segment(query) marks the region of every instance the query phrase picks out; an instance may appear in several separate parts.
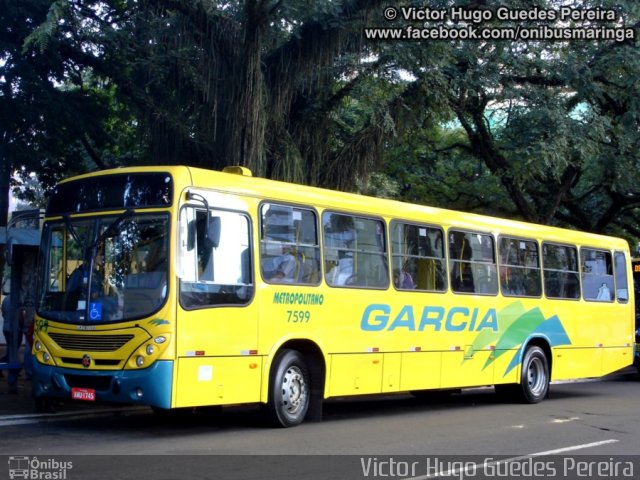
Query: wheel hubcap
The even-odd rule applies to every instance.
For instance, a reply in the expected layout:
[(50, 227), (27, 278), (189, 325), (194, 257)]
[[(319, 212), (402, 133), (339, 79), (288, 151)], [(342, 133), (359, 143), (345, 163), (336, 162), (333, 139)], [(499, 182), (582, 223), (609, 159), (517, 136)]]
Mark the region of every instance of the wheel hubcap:
[(298, 413), (304, 406), (307, 398), (307, 386), (305, 382), (304, 377), (300, 369), (293, 365), (292, 367), (288, 368), (283, 378), (282, 391), (282, 403), (284, 408), (289, 414), (294, 415)]
[(546, 378), (544, 368), (542, 361), (538, 358), (534, 358), (530, 362), (527, 374), (527, 378), (528, 382), (529, 390), (533, 395), (538, 396), (544, 393), (545, 386), (546, 382)]

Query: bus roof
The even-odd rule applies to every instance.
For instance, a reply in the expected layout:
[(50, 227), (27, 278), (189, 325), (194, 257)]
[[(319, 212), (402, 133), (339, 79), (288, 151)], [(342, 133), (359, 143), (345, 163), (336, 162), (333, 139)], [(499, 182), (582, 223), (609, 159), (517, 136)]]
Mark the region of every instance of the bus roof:
[(491, 216), (446, 209), (320, 188), (251, 176), (186, 166), (146, 166), (142, 167), (126, 167), (89, 173), (64, 180), (60, 183), (101, 175), (122, 174), (132, 172), (169, 172), (176, 180), (176, 193), (189, 186), (289, 203), (383, 217), (392, 217), (404, 220), (458, 228), (464, 230), (477, 230), (531, 238), (536, 238), (574, 244), (601, 246), (605, 243), (609, 248), (628, 250), (629, 246), (626, 240), (619, 238)]

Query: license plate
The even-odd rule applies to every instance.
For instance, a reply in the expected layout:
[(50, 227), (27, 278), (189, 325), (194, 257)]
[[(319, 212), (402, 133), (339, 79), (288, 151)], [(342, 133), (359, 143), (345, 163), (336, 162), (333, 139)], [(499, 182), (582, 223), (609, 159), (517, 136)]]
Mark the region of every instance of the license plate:
[(87, 401), (95, 401), (96, 397), (95, 390), (87, 388), (71, 388), (71, 395), (72, 399), (76, 400)]

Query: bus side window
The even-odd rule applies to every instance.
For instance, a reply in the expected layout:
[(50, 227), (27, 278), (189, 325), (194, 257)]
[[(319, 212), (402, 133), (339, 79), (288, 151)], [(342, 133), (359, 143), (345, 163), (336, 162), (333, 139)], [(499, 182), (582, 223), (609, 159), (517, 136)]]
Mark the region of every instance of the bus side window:
[(394, 286), (400, 290), (435, 291), (441, 292), (446, 290), (446, 269), (442, 230), (438, 228), (420, 225), (416, 225), (399, 222), (394, 220), (391, 225), (391, 246)]
[(580, 252), (581, 258), (582, 273), (583, 295), (585, 300), (600, 301), (610, 302), (614, 300), (614, 281), (612, 259), (611, 252), (585, 248), (581, 248)]
[(503, 295), (510, 296), (539, 297), (542, 292), (540, 262), (537, 242), (533, 240), (527, 240), (515, 238), (500, 237), (499, 242), (500, 281)]
[(320, 280), (320, 251), (317, 228), (317, 218), (314, 210), (284, 205), (278, 205), (265, 203), (261, 207), (260, 263), (262, 276), (268, 283), (310, 285), (317, 285)]
[(331, 286), (343, 286), (377, 288), (387, 288), (389, 283), (384, 224), (381, 220), (366, 218), (334, 213), (324, 212), (323, 217), (325, 274), (327, 283)]
[(545, 294), (548, 298), (580, 299), (580, 287), (577, 256), (577, 249), (573, 246), (544, 243), (542, 248), (543, 252), (542, 256), (543, 264), (544, 288)]
[(457, 231), (449, 231), (450, 282), (454, 292), (463, 293), (475, 293), (491, 295), (495, 295), (498, 291), (497, 270), (493, 237), (488, 234)]
[(627, 276), (627, 258), (623, 252), (615, 252), (614, 256), (615, 266), (615, 276), (616, 296), (619, 303), (627, 303), (629, 299), (628, 283)]
[(250, 221), (246, 215), (238, 212), (216, 211), (209, 221), (210, 228), (215, 221), (216, 239), (211, 239), (211, 234), (207, 237), (207, 214), (212, 214), (201, 209), (186, 208), (182, 211), (180, 223), (180, 303), (186, 309), (208, 306), (223, 305), (243, 305), (249, 302), (253, 294), (253, 282), (251, 276)]

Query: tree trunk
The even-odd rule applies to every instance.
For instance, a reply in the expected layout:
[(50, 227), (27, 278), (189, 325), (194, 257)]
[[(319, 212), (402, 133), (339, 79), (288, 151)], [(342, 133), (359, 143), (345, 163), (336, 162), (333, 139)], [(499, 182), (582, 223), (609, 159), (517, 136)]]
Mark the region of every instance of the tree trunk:
[(245, 8), (244, 36), (242, 54), (237, 57), (237, 66), (232, 80), (236, 84), (231, 86), (233, 97), (230, 117), (227, 124), (228, 134), (227, 152), (224, 160), (227, 164), (247, 166), (257, 175), (265, 175), (265, 152), (264, 148), (266, 119), (265, 102), (265, 86), (261, 63), (263, 27), (266, 15), (254, 1), (248, 1)]
[[(8, 136), (6, 132), (2, 132), (0, 144), (0, 229), (4, 229), (5, 233), (8, 221), (9, 199), (10, 188), (11, 168), (6, 153), (5, 142)], [(3, 276), (5, 263), (5, 254), (6, 248), (5, 244), (0, 244), (0, 286), (2, 285), (4, 280)]]

